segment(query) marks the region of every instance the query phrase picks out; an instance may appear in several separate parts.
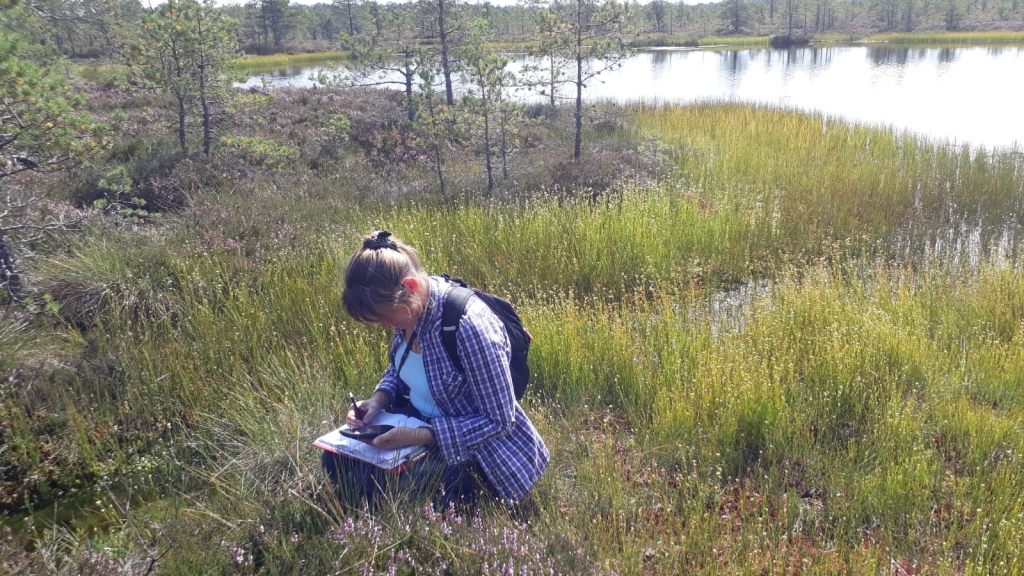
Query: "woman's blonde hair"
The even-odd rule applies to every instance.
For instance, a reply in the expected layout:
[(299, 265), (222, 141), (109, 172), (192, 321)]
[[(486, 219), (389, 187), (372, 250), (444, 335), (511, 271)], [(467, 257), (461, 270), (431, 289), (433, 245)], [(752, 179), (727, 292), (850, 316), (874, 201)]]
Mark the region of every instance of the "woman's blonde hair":
[(375, 231), (363, 239), (362, 247), (351, 256), (345, 270), (342, 303), (347, 313), (359, 322), (376, 323), (386, 317), (396, 306), (415, 306), (414, 294), (403, 285), (403, 280), (408, 277), (426, 278), (426, 274), (421, 268), (419, 256), (415, 249), (405, 244), (387, 231)]

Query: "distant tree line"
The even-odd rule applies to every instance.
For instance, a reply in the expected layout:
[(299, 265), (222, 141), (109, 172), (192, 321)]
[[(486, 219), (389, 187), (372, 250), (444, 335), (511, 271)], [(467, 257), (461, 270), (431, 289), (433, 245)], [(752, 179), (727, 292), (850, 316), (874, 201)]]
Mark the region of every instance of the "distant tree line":
[[(728, 34), (808, 34), (832, 32), (858, 35), (887, 31), (946, 30), (1024, 27), (1024, 0), (730, 0), (692, 5), (664, 0), (655, 0), (643, 4), (626, 2), (625, 27), (629, 28), (635, 42), (642, 43), (663, 37), (681, 39)], [(247, 53), (261, 54), (334, 49), (347, 37), (390, 39), (399, 36), (438, 41), (444, 33), (431, 13), (436, 2), (413, 1), (384, 3), (377, 0), (335, 0), (313, 5), (294, 4), (288, 0), (250, 0), (246, 3), (217, 9), (233, 20), (238, 44)], [(126, 31), (141, 24), (143, 15), (161, 10), (160, 4), (130, 0), (34, 0), (30, 5), (39, 17), (22, 34), (54, 47), (59, 52), (73, 58), (114, 57), (124, 45), (122, 38)], [(460, 3), (459, 9), (465, 21), (484, 21), (491, 41), (516, 43), (538, 40), (537, 17), (543, 11), (573, 4), (567, 0), (521, 0), (507, 7), (484, 3)]]
[[(655, 0), (643, 4), (624, 2), (627, 11), (625, 23), (638, 43), (645, 43), (652, 35), (683, 39), (729, 34), (808, 34), (832, 32), (859, 35), (885, 31), (946, 30), (1024, 27), (1024, 0), (729, 0), (691, 5), (665, 0)], [(309, 47), (335, 43), (345, 35), (383, 38), (393, 34), (413, 35), (425, 38), (437, 37), (436, 24), (421, 0), (383, 4), (375, 0), (342, 0), (309, 6), (288, 4), (286, 0), (253, 0), (246, 5), (233, 8), (233, 16), (241, 22), (240, 43), (247, 52), (265, 52), (281, 49), (274, 39), (278, 38), (294, 48)], [(571, 5), (571, 1), (520, 0), (515, 5), (497, 6), (487, 2), (461, 5), (460, 9), (471, 19), (485, 21), (495, 42), (522, 43), (537, 40), (537, 16), (544, 10)], [(400, 31), (394, 29), (397, 22), (403, 22), (407, 29)]]

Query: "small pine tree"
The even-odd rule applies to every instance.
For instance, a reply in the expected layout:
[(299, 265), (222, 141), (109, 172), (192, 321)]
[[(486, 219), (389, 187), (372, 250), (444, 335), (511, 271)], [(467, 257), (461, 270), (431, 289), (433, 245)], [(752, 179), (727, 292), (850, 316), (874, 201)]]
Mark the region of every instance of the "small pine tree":
[(239, 56), (237, 39), (231, 30), (235, 23), (215, 8), (212, 0), (168, 0), (157, 12), (145, 18), (139, 36), (134, 38), (126, 55), (130, 69), (134, 70), (137, 84), (147, 88), (170, 94), (176, 102), (177, 122), (176, 131), (181, 151), (187, 152), (187, 128), (189, 118), (198, 107), (202, 132), (202, 146), (204, 154), (209, 155), (212, 138), (212, 120), (215, 105), (223, 101), (232, 79), (227, 72), (227, 63)]
[(19, 262), (28, 256), (29, 247), (43, 236), (67, 229), (72, 223), (60, 216), (45, 216), (33, 208), (38, 199), (12, 183), (12, 176), (25, 172), (45, 173), (69, 169), (105, 146), (102, 127), (95, 125), (84, 111), (85, 97), (67, 84), (61, 61), (52, 54), (41, 53), (38, 45), (27, 42), (12, 30), (24, 28), (34, 15), (8, 1), (0, 3), (0, 98), (4, 103), (4, 114), (0, 115), (0, 288), (6, 295), (4, 299), (19, 299), (23, 287)]

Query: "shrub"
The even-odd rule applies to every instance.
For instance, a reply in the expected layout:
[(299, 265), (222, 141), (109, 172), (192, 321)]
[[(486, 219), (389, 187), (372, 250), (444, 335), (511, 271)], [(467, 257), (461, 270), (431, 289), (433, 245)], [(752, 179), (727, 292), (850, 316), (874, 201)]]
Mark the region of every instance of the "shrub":
[[(174, 169), (184, 157), (175, 143), (168, 139), (151, 140), (136, 138), (116, 146), (111, 152), (109, 160), (114, 166), (113, 170), (121, 169), (124, 177), (129, 180), (130, 189), (122, 191), (125, 198), (136, 198), (154, 210), (165, 211), (181, 208), (185, 201), (182, 191), (171, 178)], [(69, 198), (77, 207), (92, 206), (101, 199), (110, 202), (110, 187), (103, 184), (103, 180), (109, 181), (111, 172), (93, 168), (81, 172), (78, 179), (70, 188)]]
[(787, 35), (779, 35), (777, 36), (772, 36), (769, 40), (769, 45), (773, 48), (788, 48), (796, 46), (805, 46), (810, 44), (810, 38), (801, 36), (791, 37)]
[(259, 137), (223, 137), (219, 142), (224, 146), (241, 161), (254, 166), (278, 170), (289, 168), (298, 159), (299, 151), (295, 148), (280, 144), (272, 140)]

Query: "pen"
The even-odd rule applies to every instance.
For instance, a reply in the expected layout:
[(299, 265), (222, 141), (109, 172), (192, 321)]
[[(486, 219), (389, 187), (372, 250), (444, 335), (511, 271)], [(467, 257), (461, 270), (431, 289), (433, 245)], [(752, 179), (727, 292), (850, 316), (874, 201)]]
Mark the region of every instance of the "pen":
[(365, 415), (365, 411), (361, 409), (357, 406), (356, 401), (353, 394), (349, 391), (349, 396), (354, 413), (357, 418), (361, 420)]

